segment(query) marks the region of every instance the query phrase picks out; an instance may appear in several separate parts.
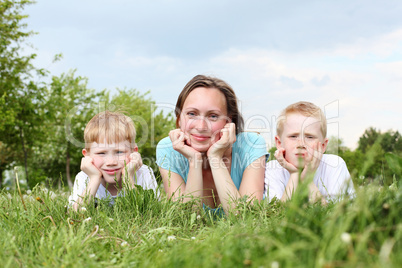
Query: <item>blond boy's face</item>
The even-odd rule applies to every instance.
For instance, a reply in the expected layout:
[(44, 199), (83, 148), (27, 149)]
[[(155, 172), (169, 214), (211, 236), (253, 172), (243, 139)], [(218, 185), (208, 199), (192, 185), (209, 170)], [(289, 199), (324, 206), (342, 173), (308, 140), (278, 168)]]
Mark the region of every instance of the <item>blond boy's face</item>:
[(139, 150), (136, 146), (133, 150), (129, 141), (127, 141), (116, 143), (108, 143), (105, 141), (101, 143), (94, 142), (90, 144), (89, 152), (85, 148), (82, 155), (92, 157), (94, 166), (100, 170), (105, 181), (109, 185), (121, 182), (122, 172), (124, 172), (125, 163), (128, 163), (130, 159), (129, 158), (131, 153)]
[(283, 127), (282, 135), (275, 137), (277, 148), (285, 148), (284, 156), (286, 161), (297, 167), (301, 168), (305, 166), (306, 162), (310, 162), (313, 156), (313, 152), (318, 150), (319, 146), (321, 146), (322, 153), (324, 153), (328, 142), (328, 140), (323, 136), (321, 128), (321, 122), (319, 119), (312, 117), (306, 117), (299, 113), (292, 113), (287, 115)]

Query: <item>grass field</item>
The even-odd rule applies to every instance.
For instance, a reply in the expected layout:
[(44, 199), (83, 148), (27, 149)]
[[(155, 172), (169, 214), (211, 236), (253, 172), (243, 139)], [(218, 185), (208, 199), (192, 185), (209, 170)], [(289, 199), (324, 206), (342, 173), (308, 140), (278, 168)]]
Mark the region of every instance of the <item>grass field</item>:
[(402, 186), (395, 183), (388, 188), (373, 184), (358, 188), (354, 200), (345, 199), (338, 203), (325, 206), (307, 203), (305, 196), (301, 194), (285, 204), (264, 202), (253, 206), (241, 202), (235, 214), (230, 214), (223, 218), (217, 218), (200, 210), (194, 209), (193, 205), (154, 199), (152, 192), (141, 190), (127, 193), (125, 197), (119, 198), (113, 208), (102, 202), (97, 207), (90, 205), (78, 213), (66, 209), (68, 192), (54, 192), (38, 186), (23, 196), (24, 204), (18, 192), (0, 192), (0, 207), (1, 267), (127, 267), (131, 266), (148, 267), (351, 267), (402, 267)]

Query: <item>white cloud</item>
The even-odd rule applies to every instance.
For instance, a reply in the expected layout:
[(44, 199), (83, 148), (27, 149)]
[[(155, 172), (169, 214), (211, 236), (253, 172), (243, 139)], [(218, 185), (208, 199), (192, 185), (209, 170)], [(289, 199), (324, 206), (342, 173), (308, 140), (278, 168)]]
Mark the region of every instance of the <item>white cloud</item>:
[(343, 56), (348, 57), (354, 59), (358, 57), (366, 57), (375, 56), (381, 58), (389, 57), (390, 56), (397, 51), (401, 51), (400, 49), (402, 46), (402, 28), (389, 33), (384, 34), (376, 37), (366, 38), (359, 38), (354, 42), (350, 44), (343, 44), (338, 46), (334, 51), (330, 51), (332, 55), (339, 57)]

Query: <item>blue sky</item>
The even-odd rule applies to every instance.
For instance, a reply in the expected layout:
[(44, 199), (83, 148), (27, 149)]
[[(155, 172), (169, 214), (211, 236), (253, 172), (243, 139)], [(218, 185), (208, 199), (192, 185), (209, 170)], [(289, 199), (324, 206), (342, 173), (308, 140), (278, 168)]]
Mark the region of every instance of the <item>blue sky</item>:
[[(314, 102), (326, 111), (329, 125), (329, 135), (341, 138), (347, 147), (356, 148), (358, 139), (367, 127), (373, 126), (384, 131), (391, 129), (402, 131), (401, 123), (402, 113), (402, 15), (402, 2), (398, 0), (384, 1), (313, 1), (213, 0), (194, 1), (158, 0), (150, 1), (38, 0), (37, 3), (26, 8), (28, 28), (39, 33), (28, 41), (33, 44), (38, 55), (35, 65), (49, 69), (54, 76), (77, 68), (77, 74), (89, 78), (88, 86), (95, 89), (135, 88), (142, 92), (150, 91), (152, 99), (166, 110), (170, 110), (184, 85), (196, 74), (204, 74), (216, 76), (225, 80), (234, 88), (241, 102), (241, 106), (248, 128), (262, 132), (270, 147), (275, 133), (276, 117), (283, 108), (296, 101), (303, 100)], [(52, 64), (53, 56), (59, 53), (64, 54), (61, 61)]]

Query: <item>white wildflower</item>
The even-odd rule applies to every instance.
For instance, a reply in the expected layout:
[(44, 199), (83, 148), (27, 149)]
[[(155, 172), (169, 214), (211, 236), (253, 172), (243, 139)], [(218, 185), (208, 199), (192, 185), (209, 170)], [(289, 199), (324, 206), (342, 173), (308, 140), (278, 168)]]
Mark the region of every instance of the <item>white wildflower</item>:
[(88, 210), (84, 207), (80, 207), (82, 208), (80, 209), (83, 213), (84, 212)]
[(159, 249), (159, 252), (163, 252), (163, 250), (161, 249)]
[(279, 263), (276, 261), (275, 261), (271, 263), (271, 268), (279, 268)]
[(123, 247), (128, 246), (128, 243), (125, 241), (123, 241), (120, 245)]
[(341, 234), (341, 239), (344, 243), (348, 244), (351, 243), (352, 239), (351, 235), (349, 233), (345, 232)]
[(82, 221), (85, 222), (91, 221), (91, 217), (89, 217), (85, 219)]
[(10, 199), (12, 199), (12, 195), (9, 193), (8, 192), (7, 197)]
[(191, 237), (191, 240), (195, 240), (196, 238), (195, 237)]
[(94, 254), (89, 254), (89, 258), (93, 258), (97, 256)]
[(55, 199), (57, 195), (52, 191), (50, 191), (49, 196), (52, 200)]
[(114, 221), (114, 219), (113, 218), (109, 218), (110, 221)]
[(31, 190), (27, 190), (26, 192), (29, 196), (31, 194)]
[(199, 215), (197, 215), (196, 219), (199, 220), (201, 219), (201, 216)]
[(174, 236), (169, 236), (168, 235), (167, 240), (170, 241), (176, 240), (176, 237)]
[(42, 188), (44, 193), (48, 193), (48, 189), (46, 188)]

